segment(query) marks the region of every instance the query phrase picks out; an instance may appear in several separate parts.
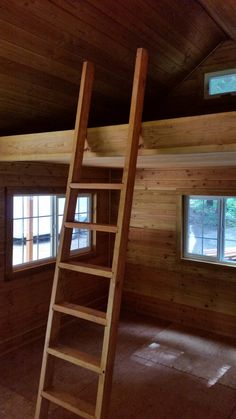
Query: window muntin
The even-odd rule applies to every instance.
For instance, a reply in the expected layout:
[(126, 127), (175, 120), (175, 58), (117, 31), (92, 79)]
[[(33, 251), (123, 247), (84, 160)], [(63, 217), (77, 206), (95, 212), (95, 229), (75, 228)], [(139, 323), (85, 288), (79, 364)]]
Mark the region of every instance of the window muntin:
[(229, 69), (227, 70), (210, 73), (206, 73), (204, 77), (205, 91), (205, 98), (217, 97), (228, 94), (236, 94), (236, 69)]
[[(59, 242), (61, 226), (62, 224), (65, 201), (65, 196), (49, 195), (13, 195), (13, 241), (12, 264), (16, 268), (23, 264), (30, 263), (50, 258), (55, 258)], [(84, 194), (78, 196), (76, 208), (75, 220), (86, 222), (90, 222), (92, 218), (92, 198), (91, 194)], [(82, 251), (88, 251), (91, 247), (91, 232), (86, 229), (73, 229), (72, 236), (71, 251), (75, 252)]]
[(229, 197), (225, 199), (224, 212), (223, 216), (224, 218), (224, 240), (223, 255), (223, 259), (226, 261), (232, 261), (232, 259), (236, 261), (235, 251), (236, 249), (236, 198), (234, 197)]
[(224, 263), (236, 264), (236, 197), (193, 196), (185, 197), (184, 226), (184, 257), (192, 259)]

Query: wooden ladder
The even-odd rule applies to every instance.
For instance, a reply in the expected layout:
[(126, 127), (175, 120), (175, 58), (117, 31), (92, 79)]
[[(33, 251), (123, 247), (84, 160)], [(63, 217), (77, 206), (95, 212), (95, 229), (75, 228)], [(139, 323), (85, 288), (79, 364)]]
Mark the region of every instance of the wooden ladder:
[[(148, 59), (147, 50), (140, 48), (137, 52), (131, 103), (126, 155), (122, 179), (122, 183), (82, 183), (81, 178), (83, 156), (86, 138), (89, 111), (94, 73), (93, 65), (86, 61), (83, 66), (76, 119), (73, 151), (68, 178), (65, 208), (60, 241), (56, 264), (43, 357), (36, 410), (35, 419), (46, 419), (48, 415), (49, 403), (51, 402), (83, 418), (92, 419), (107, 419), (107, 414), (111, 389), (114, 360), (122, 290), (125, 266), (127, 244), (138, 151)], [(60, 270), (70, 270), (109, 278), (109, 292), (106, 312), (87, 307), (65, 302), (60, 287)], [(70, 259), (70, 248), (73, 228), (82, 228), (98, 231), (104, 231), (115, 234), (115, 241), (111, 268), (77, 262)], [(79, 223), (74, 220), (78, 191), (85, 190), (120, 190), (120, 196), (117, 225), (104, 225), (92, 223)], [(104, 327), (104, 333), (101, 359), (96, 359), (92, 356), (58, 343), (59, 337), (61, 315), (65, 314), (99, 324)], [(55, 390), (53, 386), (54, 366), (56, 357), (62, 359), (78, 366), (85, 368), (98, 374), (98, 382), (96, 402), (94, 406), (67, 393)]]

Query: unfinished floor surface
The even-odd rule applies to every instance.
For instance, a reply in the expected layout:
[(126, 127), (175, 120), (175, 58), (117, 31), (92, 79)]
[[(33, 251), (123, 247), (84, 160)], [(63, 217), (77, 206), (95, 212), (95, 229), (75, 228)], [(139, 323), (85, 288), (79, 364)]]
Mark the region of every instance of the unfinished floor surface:
[[(109, 419), (236, 419), (236, 340), (219, 337), (159, 320), (155, 320), (141, 316), (124, 314), (120, 323), (114, 379), (112, 391)], [(1, 359), (0, 370), (0, 419), (33, 419), (35, 407), (43, 346), (43, 339), (22, 348), (16, 353), (8, 354)], [(66, 390), (84, 399), (91, 401), (94, 395), (96, 380), (92, 372), (77, 370), (69, 364), (58, 360), (58, 368), (55, 381), (57, 388)], [(96, 354), (102, 330), (81, 322), (68, 325), (63, 331), (61, 338), (63, 342), (69, 343), (82, 350), (86, 349), (92, 354)], [(74, 419), (79, 418), (52, 405), (50, 413), (50, 419)]]

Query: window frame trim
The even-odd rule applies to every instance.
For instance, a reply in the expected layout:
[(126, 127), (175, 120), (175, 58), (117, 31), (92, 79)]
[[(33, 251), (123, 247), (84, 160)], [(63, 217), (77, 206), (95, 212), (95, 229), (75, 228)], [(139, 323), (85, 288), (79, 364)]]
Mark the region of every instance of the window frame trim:
[[(5, 260), (5, 274), (4, 276), (6, 281), (21, 277), (26, 274), (32, 274), (49, 269), (54, 269), (56, 261), (56, 257), (51, 257), (16, 265), (12, 265), (13, 245), (13, 199), (14, 195), (51, 195), (66, 196), (65, 189), (60, 187), (47, 187), (49, 188), (41, 187), (7, 187), (6, 191), (5, 232), (5, 241), (6, 245)], [(73, 259), (78, 257), (83, 258), (95, 254), (96, 236), (95, 232), (91, 232), (90, 241), (91, 245), (89, 247), (72, 251), (70, 258)], [(91, 202), (90, 200), (92, 220), (96, 217), (96, 205), (95, 207), (96, 194), (83, 191), (82, 195), (91, 195)]]
[[(236, 191), (228, 191), (224, 196), (222, 192), (218, 194), (214, 191), (211, 196), (210, 194), (204, 195), (200, 194), (195, 191), (190, 191), (189, 194), (184, 193), (180, 195), (179, 208), (179, 215), (177, 225), (177, 231), (179, 231), (179, 234), (177, 234), (178, 240), (177, 244), (179, 251), (179, 258), (182, 262), (203, 263), (212, 265), (225, 267), (232, 268), (236, 268), (236, 262), (224, 261), (222, 257), (224, 254), (224, 245), (225, 229), (223, 223), (225, 211), (225, 207), (224, 200), (228, 198), (236, 197)], [(187, 238), (187, 231), (186, 227), (187, 223), (186, 207), (187, 207), (186, 203), (190, 196), (198, 198), (208, 199), (216, 198), (220, 200), (222, 207), (220, 210), (220, 217), (218, 225), (218, 234), (221, 229), (222, 231), (221, 235), (222, 237), (222, 241), (219, 255), (221, 259), (205, 256), (192, 254), (186, 251), (187, 243), (186, 236)], [(218, 245), (220, 245), (221, 240), (218, 240)]]
[(218, 99), (225, 96), (234, 96), (236, 95), (236, 91), (232, 92), (228, 92), (216, 94), (211, 95), (209, 92), (209, 82), (210, 78), (215, 77), (227, 75), (232, 74), (236, 74), (236, 68), (232, 68), (228, 69), (229, 68), (226, 69), (217, 71), (206, 73), (204, 73), (204, 99)]

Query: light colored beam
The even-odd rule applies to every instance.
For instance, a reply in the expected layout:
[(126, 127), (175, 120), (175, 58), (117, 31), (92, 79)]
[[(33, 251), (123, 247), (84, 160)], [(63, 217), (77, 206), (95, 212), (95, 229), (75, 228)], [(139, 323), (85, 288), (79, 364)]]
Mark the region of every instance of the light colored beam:
[[(232, 162), (232, 153), (236, 153), (236, 112), (212, 114), (147, 122), (142, 123), (142, 132), (140, 138), (140, 146), (138, 162), (138, 167), (150, 167), (165, 161), (170, 163), (182, 161), (191, 163), (192, 156), (196, 156), (199, 161), (205, 153), (204, 161), (208, 157), (216, 160), (216, 156), (222, 155), (224, 159), (228, 158)], [(61, 131), (12, 136), (0, 137), (0, 161), (36, 161), (69, 162), (72, 146), (73, 130)], [(124, 148), (127, 140), (128, 125), (111, 126), (88, 129), (88, 143), (89, 147), (84, 156), (84, 165), (91, 166), (121, 167), (123, 163)]]

